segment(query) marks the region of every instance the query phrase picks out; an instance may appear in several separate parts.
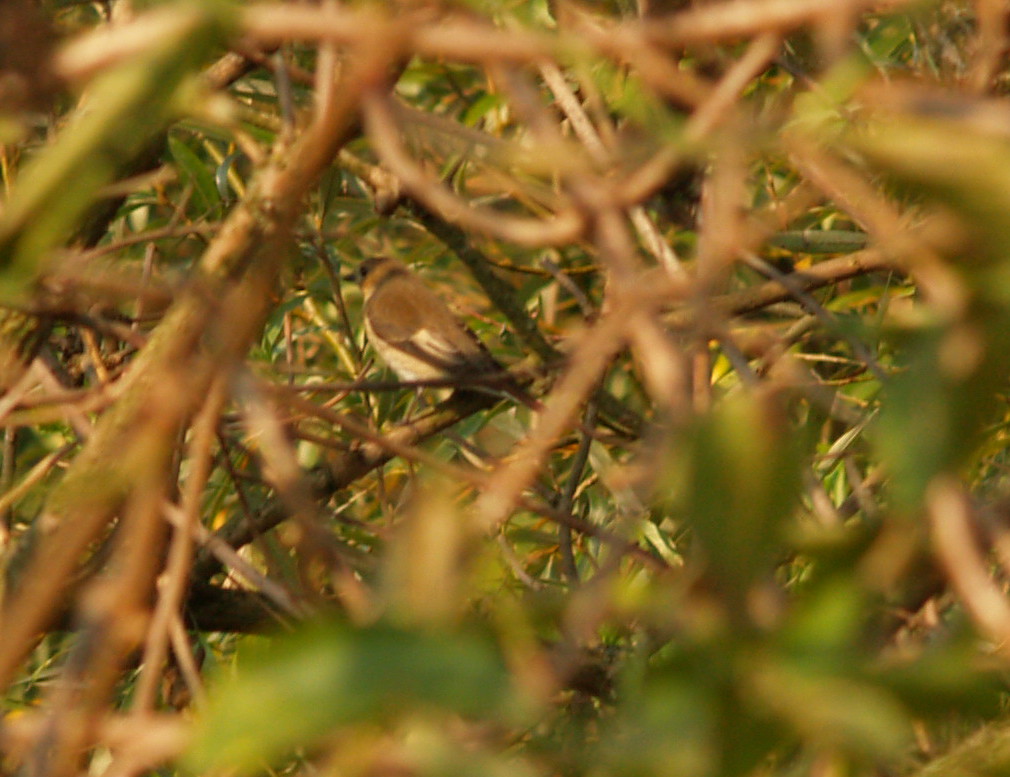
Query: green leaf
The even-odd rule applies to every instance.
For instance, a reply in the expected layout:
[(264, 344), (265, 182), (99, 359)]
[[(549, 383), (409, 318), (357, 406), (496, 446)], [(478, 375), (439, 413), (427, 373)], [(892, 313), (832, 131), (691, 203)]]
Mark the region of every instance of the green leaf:
[(134, 157), (177, 112), (177, 96), (186, 79), (221, 40), (228, 16), (223, 3), (178, 2), (149, 14), (148, 24), (159, 26), (159, 40), (145, 54), (130, 58), (117, 67), (101, 74), (89, 85), (86, 103), (55, 141), (29, 163), (20, 174), (0, 220), (0, 296), (13, 300), (38, 273), (51, 248), (67, 238), (73, 227), (97, 195), (98, 189), (112, 180), (121, 164)]
[[(964, 122), (939, 120), (924, 115), (898, 115), (885, 117), (869, 126), (865, 132), (851, 134), (849, 140), (862, 154), (920, 194), (925, 194), (952, 207), (970, 222), (972, 238), (982, 251), (972, 251), (971, 262), (962, 265), (969, 278), (985, 264), (980, 259), (1003, 262), (1010, 245), (1010, 143), (986, 133), (969, 131)], [(934, 111), (943, 109), (956, 114), (965, 110), (964, 104), (953, 98), (945, 106), (939, 99)], [(981, 284), (977, 289), (986, 293), (1001, 292), (1002, 299), (1010, 298), (1010, 288), (990, 289)]]
[(488, 113), (500, 107), (503, 103), (502, 96), (490, 93), (483, 93), (480, 97), (471, 104), (465, 112), (462, 118), (462, 122), (468, 126), (474, 126)]
[(189, 146), (177, 137), (169, 137), (169, 150), (185, 179), (193, 184), (193, 202), (199, 214), (204, 217), (220, 204), (220, 198), (213, 177), (206, 162), (202, 160)]
[(749, 681), (753, 704), (765, 706), (804, 738), (831, 747), (841, 747), (859, 756), (875, 758), (896, 764), (909, 745), (912, 733), (911, 722), (902, 706), (889, 694), (875, 685), (851, 678), (816, 672), (804, 672), (792, 664), (755, 662)]
[[(931, 478), (943, 472), (958, 475), (980, 446), (985, 425), (993, 421), (1002, 403), (998, 396), (1010, 369), (1010, 353), (1004, 343), (1010, 325), (1010, 155), (1010, 142), (983, 132), (973, 132), (967, 123), (911, 115), (889, 117), (872, 124), (872, 130), (851, 137), (858, 150), (917, 196), (940, 202), (961, 218), (960, 245), (948, 250), (960, 252), (945, 293), (959, 300), (903, 334), (903, 360), (908, 365), (888, 389), (880, 423), (879, 446), (893, 476), (894, 492), (902, 508), (916, 510)], [(963, 110), (958, 100), (932, 109)]]
[(880, 685), (888, 689), (919, 717), (942, 721), (954, 715), (995, 717), (1005, 710), (1006, 698), (1006, 685), (1003, 663), (996, 657), (979, 655), (975, 634), (968, 629), (963, 629), (964, 633), (956, 635), (949, 641), (926, 646), (917, 656), (898, 655), (890, 658), (871, 676)]
[(711, 572), (725, 592), (739, 605), (752, 584), (770, 572), (783, 547), (783, 526), (795, 509), (800, 488), (798, 447), (782, 407), (772, 398), (742, 395), (721, 404), (682, 439), (677, 439), (666, 484), (674, 503), (683, 510), (685, 519), (692, 524)]
[(296, 746), (312, 744), (334, 728), (354, 723), (379, 723), (400, 713), (441, 710), (467, 715), (493, 716), (505, 712), (510, 696), (506, 671), (492, 643), (471, 633), (409, 631), (385, 625), (356, 629), (344, 624), (320, 623), (278, 639), (248, 655), (239, 655), (239, 671), (219, 685), (197, 723), (195, 740), (186, 760), (197, 771), (226, 766), (246, 770), (278, 757)]

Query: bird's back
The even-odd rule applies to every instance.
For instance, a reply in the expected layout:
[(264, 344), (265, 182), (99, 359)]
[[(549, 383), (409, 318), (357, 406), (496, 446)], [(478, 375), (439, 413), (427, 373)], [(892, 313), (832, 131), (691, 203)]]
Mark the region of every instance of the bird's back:
[(374, 290), (366, 305), (366, 327), (369, 338), (382, 357), (396, 373), (407, 380), (426, 380), (499, 372), (504, 370), (479, 341), (449, 310), (441, 299), (425, 286), (409, 282), (409, 278), (391, 277)]

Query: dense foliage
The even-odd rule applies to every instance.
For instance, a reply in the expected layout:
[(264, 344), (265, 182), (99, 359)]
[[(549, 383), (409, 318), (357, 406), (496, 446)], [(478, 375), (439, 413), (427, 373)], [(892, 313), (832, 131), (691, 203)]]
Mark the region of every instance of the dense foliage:
[[(240, 3), (227, 0), (7, 0), (0, 14), (0, 416), (4, 424), (0, 492), (2, 771), (36, 775), (241, 774), (662, 776), (988, 774), (1010, 769), (1004, 707), (1010, 624), (1010, 497), (1005, 476), (1010, 316), (1010, 104), (1005, 100), (1010, 14), (1000, 0), (555, 0), (419, 0)], [(533, 409), (465, 386), (411, 386), (396, 380), (365, 341), (354, 267), (376, 254), (409, 262), (543, 404)]]

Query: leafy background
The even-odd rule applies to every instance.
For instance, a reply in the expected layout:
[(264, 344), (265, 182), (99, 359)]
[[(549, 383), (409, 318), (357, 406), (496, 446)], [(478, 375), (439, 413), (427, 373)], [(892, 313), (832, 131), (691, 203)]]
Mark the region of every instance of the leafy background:
[[(1005, 383), (1010, 369), (1010, 106), (1006, 101), (1008, 11), (1000, 0), (751, 0), (600, 2), (505, 0), (277, 3), (8, 0), (0, 14), (0, 414), (3, 436), (0, 501), (2, 758), (5, 774), (685, 775), (999, 774), (1010, 768), (1004, 708), (1010, 625)], [(402, 385), (374, 359), (360, 327), (361, 292), (344, 278), (363, 259), (382, 253), (410, 262), (544, 402), (538, 411), (478, 395)]]

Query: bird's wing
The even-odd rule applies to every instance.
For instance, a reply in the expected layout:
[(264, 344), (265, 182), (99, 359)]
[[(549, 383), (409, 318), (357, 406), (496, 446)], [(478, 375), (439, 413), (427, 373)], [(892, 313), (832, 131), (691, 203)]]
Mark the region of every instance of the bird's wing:
[(394, 287), (380, 291), (375, 301), (387, 308), (393, 306), (398, 313), (394, 316), (371, 316), (369, 322), (375, 336), (391, 346), (440, 370), (451, 372), (477, 369), (487, 372), (488, 366), (478, 366), (473, 357), (482, 350), (480, 345), (449, 312), (438, 298), (428, 298), (424, 292), (415, 289), (412, 294)]
[(427, 297), (427, 290), (407, 290), (391, 283), (376, 294), (371, 303), (379, 303), (384, 307), (392, 306), (399, 313), (394, 316), (366, 316), (367, 325), (371, 330), (370, 335), (390, 348), (431, 367), (434, 372), (427, 374), (389, 352), (383, 356), (398, 373), (407, 374), (412, 379), (449, 376), (470, 377), (502, 376), (502, 382), (494, 388), (533, 408), (539, 405), (509, 374), (472, 331), (458, 320), (437, 297)]
[(466, 362), (465, 355), (458, 346), (445, 336), (445, 332), (439, 332), (427, 327), (422, 327), (412, 334), (409, 340), (409, 345), (434, 360), (440, 363), (458, 365)]

